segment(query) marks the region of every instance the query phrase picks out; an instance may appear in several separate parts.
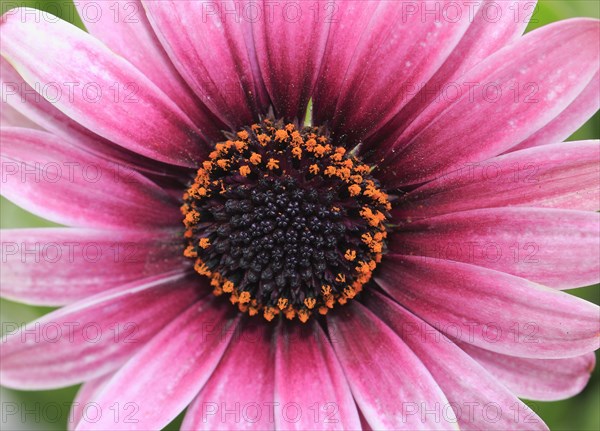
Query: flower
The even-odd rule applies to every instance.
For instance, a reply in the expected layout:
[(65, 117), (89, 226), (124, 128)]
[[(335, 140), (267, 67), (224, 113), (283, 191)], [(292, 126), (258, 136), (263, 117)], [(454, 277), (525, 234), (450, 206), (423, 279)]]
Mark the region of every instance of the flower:
[(51, 16), (25, 8), (11, 10), (2, 17), (3, 144), (2, 148), (3, 194), (24, 208), (69, 228), (3, 230), (2, 295), (15, 301), (63, 307), (20, 329), (13, 328), (2, 343), (2, 384), (18, 389), (47, 389), (82, 383), (68, 426), (78, 429), (159, 429), (188, 407), (182, 429), (359, 429), (545, 428), (543, 422), (516, 397), (551, 401), (577, 394), (588, 380), (599, 338), (598, 307), (561, 291), (599, 282), (598, 189), (598, 141), (561, 142), (598, 109), (599, 22), (588, 18), (563, 21), (523, 35), (533, 2), (481, 2), (468, 8), (453, 2), (240, 2), (128, 1), (123, 3), (80, 1), (77, 5), (91, 35)]

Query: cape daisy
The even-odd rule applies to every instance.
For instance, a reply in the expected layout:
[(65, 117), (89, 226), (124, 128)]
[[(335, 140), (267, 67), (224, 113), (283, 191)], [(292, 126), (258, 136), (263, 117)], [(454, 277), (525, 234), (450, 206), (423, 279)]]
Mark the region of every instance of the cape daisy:
[[(543, 422), (516, 397), (553, 401), (576, 394), (588, 380), (599, 338), (598, 307), (561, 291), (599, 282), (599, 142), (562, 142), (598, 109), (599, 21), (571, 19), (522, 35), (534, 2), (383, 2), (338, 1), (317, 2), (176, 1), (76, 2), (90, 33), (30, 9), (13, 9), (2, 17), (2, 194), (31, 212), (71, 228), (3, 230), (2, 295), (15, 301), (63, 307), (9, 335), (1, 346), (2, 385), (23, 389), (49, 389), (82, 383), (69, 426), (78, 429), (160, 429), (186, 408), (183, 429), (418, 429), (545, 428)], [(92, 418), (86, 408), (92, 404), (102, 413)]]

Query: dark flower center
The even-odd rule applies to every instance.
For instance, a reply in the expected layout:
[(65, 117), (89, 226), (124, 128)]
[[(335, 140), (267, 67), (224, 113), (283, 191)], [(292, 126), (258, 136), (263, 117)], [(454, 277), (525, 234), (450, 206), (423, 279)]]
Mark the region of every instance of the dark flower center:
[(341, 146), (333, 146), (326, 128), (308, 127), (298, 130), (296, 126), (267, 120), (227, 136), (228, 140), (218, 144), (198, 171), (196, 179), (184, 195), (183, 207), (186, 245), (184, 255), (195, 260), (195, 271), (211, 279), (215, 295), (229, 294), (231, 302), (250, 315), (261, 313), (269, 321), (281, 312), (289, 319), (297, 317), (304, 323), (314, 313), (326, 314), (336, 303), (343, 304), (357, 295), (369, 280), (385, 249), (386, 221), (391, 207), (387, 195), (371, 175), (371, 168), (350, 154)]

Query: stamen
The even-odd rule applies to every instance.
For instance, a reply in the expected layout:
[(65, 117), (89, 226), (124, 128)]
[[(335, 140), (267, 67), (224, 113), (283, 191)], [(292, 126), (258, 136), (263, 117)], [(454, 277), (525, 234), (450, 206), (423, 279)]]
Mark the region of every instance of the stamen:
[(340, 146), (335, 146), (325, 128), (309, 127), (300, 130), (294, 125), (266, 119), (229, 136), (230, 140), (218, 143), (198, 171), (195, 179), (184, 195), (181, 210), (184, 216), (185, 234), (185, 256), (195, 261), (194, 269), (200, 274), (210, 278), (214, 295), (228, 294), (230, 300), (239, 310), (252, 316), (261, 314), (269, 322), (278, 315), (306, 322), (313, 314), (324, 315), (337, 304), (342, 305), (356, 296), (369, 281), (385, 249), (387, 216), (391, 206), (388, 197), (371, 175), (372, 169)]

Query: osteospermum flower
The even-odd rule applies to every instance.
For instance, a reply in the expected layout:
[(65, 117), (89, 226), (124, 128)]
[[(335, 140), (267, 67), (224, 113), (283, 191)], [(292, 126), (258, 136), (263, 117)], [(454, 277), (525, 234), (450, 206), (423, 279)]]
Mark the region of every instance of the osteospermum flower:
[(76, 1), (90, 35), (52, 16), (27, 9), (10, 10), (2, 19), (3, 128), (2, 133), (3, 194), (24, 208), (68, 227), (3, 231), (2, 295), (15, 301), (63, 307), (20, 329), (14, 328), (1, 346), (2, 385), (22, 389), (49, 389), (82, 383), (68, 426), (78, 429), (160, 429), (187, 407), (183, 429), (455, 429), (541, 429), (546, 425), (516, 397), (552, 401), (577, 394), (588, 381), (599, 339), (598, 307), (561, 291), (599, 282), (599, 142), (562, 142), (598, 109), (599, 22), (574, 18), (523, 35), (533, 2), (378, 2), (372, 1), (274, 2), (128, 1), (123, 3)]

